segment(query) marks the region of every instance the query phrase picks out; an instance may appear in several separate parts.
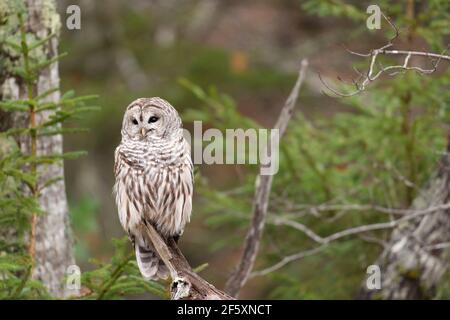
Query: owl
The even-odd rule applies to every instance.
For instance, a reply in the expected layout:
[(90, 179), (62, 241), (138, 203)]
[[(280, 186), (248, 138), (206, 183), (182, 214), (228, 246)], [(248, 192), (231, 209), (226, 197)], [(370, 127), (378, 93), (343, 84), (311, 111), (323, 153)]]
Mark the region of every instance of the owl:
[(163, 238), (174, 237), (176, 241), (182, 235), (185, 225), (189, 222), (192, 208), (193, 178), (193, 166), (190, 154), (190, 147), (183, 135), (182, 122), (175, 108), (169, 102), (157, 97), (151, 98), (140, 98), (134, 101), (126, 108), (121, 131), (121, 142), (115, 151), (115, 163), (114, 167), (115, 181), (113, 192), (115, 196), (120, 222), (133, 244), (139, 269), (144, 278), (149, 279), (167, 278), (168, 270), (145, 235), (144, 231), (147, 224), (153, 225)]

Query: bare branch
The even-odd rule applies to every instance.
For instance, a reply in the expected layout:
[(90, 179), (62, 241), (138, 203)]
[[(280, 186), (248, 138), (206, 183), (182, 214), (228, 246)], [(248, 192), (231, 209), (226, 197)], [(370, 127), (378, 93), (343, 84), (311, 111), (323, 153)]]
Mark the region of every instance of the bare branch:
[(152, 225), (146, 225), (146, 230), (144, 230), (146, 235), (169, 270), (172, 279), (171, 288), (171, 299), (174, 300), (184, 299), (191, 300), (229, 300), (233, 299), (232, 297), (213, 286), (193, 271), (186, 259), (181, 252), (173, 238), (169, 238), (166, 243)]
[(290, 263), (290, 262), (297, 261), (306, 257), (309, 256), (313, 255), (323, 250), (327, 246), (320, 246), (310, 250), (302, 251), (295, 254), (291, 255), (285, 257), (277, 263), (270, 267), (263, 269), (259, 271), (256, 271), (251, 274), (251, 277), (262, 276), (266, 275), (279, 269)]
[(381, 223), (368, 224), (343, 230), (335, 233), (326, 237), (322, 237), (304, 225), (298, 222), (284, 218), (275, 218), (273, 223), (277, 225), (284, 225), (289, 226), (297, 230), (302, 232), (317, 243), (324, 245), (347, 236), (377, 230), (387, 229), (396, 227), (401, 223), (427, 214), (442, 210), (450, 209), (450, 204), (445, 204), (420, 210), (408, 210), (409, 214), (406, 215), (399, 219)]
[(413, 51), (397, 50), (382, 50), (380, 53), (388, 55), (404, 55), (421, 56), (430, 58), (434, 58), (444, 60), (450, 61), (450, 56), (445, 55), (446, 50), (444, 50), (442, 54), (438, 54), (426, 52)]
[(431, 245), (425, 247), (425, 249), (432, 250), (436, 250), (445, 249), (450, 247), (450, 242), (446, 242), (442, 243), (439, 243)]
[[(276, 225), (284, 225), (289, 226), (303, 233), (311, 239), (321, 245), (320, 246), (310, 250), (302, 251), (292, 255), (286, 256), (277, 263), (270, 267), (252, 273), (251, 277), (266, 275), (283, 267), (289, 263), (302, 259), (307, 256), (313, 255), (321, 251), (332, 242), (351, 235), (362, 234), (370, 231), (394, 228), (407, 221), (432, 213), (450, 208), (450, 204), (445, 204), (420, 210), (401, 210), (405, 212), (408, 211), (409, 215), (403, 217), (392, 221), (381, 223), (369, 224), (343, 230), (335, 233), (326, 237), (322, 237), (303, 224), (298, 222), (283, 218), (274, 218), (272, 223)], [(441, 249), (449, 247), (450, 243), (441, 243), (426, 247), (429, 249)], [(378, 239), (365, 237), (364, 240), (374, 242), (384, 247), (388, 244)]]
[[(321, 82), (327, 89), (336, 95), (342, 97), (350, 97), (358, 94), (366, 89), (368, 85), (376, 80), (385, 74), (392, 76), (409, 71), (413, 71), (419, 74), (430, 74), (435, 72), (441, 60), (450, 61), (450, 56), (445, 55), (446, 49), (440, 54), (416, 51), (400, 50), (387, 50), (394, 46), (394, 41), (398, 38), (399, 34), (398, 28), (392, 23), (390, 19), (382, 13), (384, 18), (395, 31), (395, 35), (384, 45), (367, 53), (361, 53), (353, 51), (344, 46), (345, 50), (351, 54), (359, 57), (370, 58), (368, 70), (364, 74), (358, 70), (355, 70), (358, 75), (358, 78), (352, 81), (355, 87), (355, 90), (349, 93), (341, 92), (333, 88), (328, 84), (324, 80), (320, 73), (318, 75)], [(432, 69), (426, 69), (416, 66), (410, 66), (410, 60), (412, 56), (415, 56), (438, 59), (432, 63)], [(384, 67), (377, 59), (381, 55), (390, 55), (399, 56), (404, 55), (405, 57), (402, 64), (388, 66)], [(378, 65), (378, 71), (375, 71), (375, 65)]]
[[(245, 284), (253, 267), (257, 254), (266, 219), (270, 193), (273, 175), (259, 175), (256, 182), (256, 189), (253, 204), (253, 218), (245, 240), (243, 252), (237, 267), (227, 282), (226, 291), (233, 296), (237, 296), (240, 290)], [(298, 98), (299, 92), (305, 77), (308, 61), (306, 59), (302, 60), (300, 69), (296, 83), (282, 109), (274, 128), (279, 130), (279, 137), (282, 137), (292, 116), (295, 105)]]
[(379, 238), (365, 234), (364, 233), (357, 236), (362, 240), (367, 242), (370, 243), (376, 244), (380, 246), (384, 249), (388, 244), (387, 242)]
[[(305, 205), (298, 206), (291, 212), (297, 215), (301, 215), (306, 212), (315, 215), (320, 212), (333, 211), (367, 211), (372, 210), (374, 211), (391, 215), (407, 215), (418, 212), (417, 210), (408, 209), (390, 208), (376, 205), (366, 204), (322, 204), (317, 206)], [(450, 205), (445, 204), (443, 205), (437, 206), (423, 210), (424, 214), (433, 212), (438, 210), (442, 210), (450, 208)]]

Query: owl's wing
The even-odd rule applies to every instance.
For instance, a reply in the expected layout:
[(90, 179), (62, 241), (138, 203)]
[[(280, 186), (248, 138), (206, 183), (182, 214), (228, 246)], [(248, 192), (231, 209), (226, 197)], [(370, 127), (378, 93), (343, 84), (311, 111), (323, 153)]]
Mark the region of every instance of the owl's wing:
[[(128, 234), (130, 239), (134, 245), (137, 263), (141, 274), (147, 279), (163, 279), (167, 278), (168, 270), (154, 249), (152, 244), (148, 242), (146, 237), (142, 231), (142, 226), (140, 223), (145, 212), (151, 208), (147, 205), (153, 203), (151, 192), (152, 188), (147, 188), (141, 185), (144, 177), (137, 175), (134, 170), (129, 170), (130, 162), (118, 147), (115, 152), (115, 158), (114, 173), (116, 177), (116, 183), (114, 188), (119, 214), (119, 218), (122, 225)], [(148, 190), (148, 192), (143, 192), (143, 190)]]
[(143, 187), (142, 176), (137, 170), (131, 170), (136, 161), (126, 156), (123, 149), (120, 146), (115, 149), (115, 155), (114, 172), (116, 181), (113, 189), (113, 193), (115, 196), (121, 223), (124, 229), (130, 234), (130, 228), (140, 221), (144, 214), (145, 204), (147, 195), (142, 194), (146, 187)]
[(117, 179), (117, 175), (118, 176), (121, 164), (122, 159), (121, 161), (120, 150), (120, 146), (119, 146), (115, 149), (114, 160), (115, 160), (114, 165), (114, 174)]
[(193, 169), (193, 165), (190, 154), (191, 149), (189, 145), (185, 139), (185, 152), (187, 156), (185, 157), (184, 164), (182, 165), (177, 177), (175, 196), (175, 219), (177, 227), (177, 231), (176, 234), (180, 235), (183, 233), (185, 225), (189, 222), (192, 210), (193, 183), (194, 183)]
[(184, 147), (185, 151), (188, 156), (186, 159), (188, 169), (189, 169), (191, 176), (191, 180), (190, 182), (192, 186), (194, 182), (194, 169), (192, 159), (191, 150), (191, 146), (185, 138), (184, 143)]
[(141, 170), (145, 169), (144, 164), (140, 161), (139, 157), (133, 156), (121, 145), (120, 145), (116, 148), (115, 153), (115, 162), (114, 171), (116, 176), (116, 178), (122, 168), (120, 167), (126, 164), (129, 167), (136, 169)]

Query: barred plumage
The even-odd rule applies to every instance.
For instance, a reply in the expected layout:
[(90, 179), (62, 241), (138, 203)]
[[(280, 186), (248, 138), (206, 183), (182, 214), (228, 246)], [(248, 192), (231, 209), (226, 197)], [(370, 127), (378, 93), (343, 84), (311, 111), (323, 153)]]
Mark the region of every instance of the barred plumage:
[(142, 275), (147, 279), (163, 278), (167, 277), (167, 270), (162, 262), (144, 236), (142, 230), (145, 223), (152, 223), (163, 237), (179, 237), (183, 232), (185, 225), (189, 221), (192, 207), (193, 179), (193, 167), (190, 155), (190, 148), (183, 136), (182, 122), (176, 110), (166, 101), (160, 98), (139, 98), (128, 106), (124, 116), (122, 128), (122, 140), (115, 152), (115, 180), (114, 191), (121, 225), (128, 234), (135, 247), (136, 257)]

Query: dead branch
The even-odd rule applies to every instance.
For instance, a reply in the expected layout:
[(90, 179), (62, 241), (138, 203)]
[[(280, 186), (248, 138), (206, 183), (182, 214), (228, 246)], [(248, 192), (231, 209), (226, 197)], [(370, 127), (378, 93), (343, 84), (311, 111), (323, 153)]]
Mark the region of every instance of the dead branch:
[[(369, 58), (369, 68), (363, 73), (355, 68), (358, 77), (352, 81), (355, 88), (354, 92), (346, 93), (338, 91), (325, 82), (320, 73), (318, 74), (321, 82), (327, 89), (336, 95), (342, 97), (350, 97), (358, 94), (366, 89), (368, 85), (375, 81), (385, 74), (392, 76), (409, 71), (413, 71), (419, 74), (430, 74), (435, 72), (441, 60), (450, 61), (450, 56), (445, 55), (446, 49), (440, 54), (426, 52), (403, 50), (387, 50), (394, 46), (394, 41), (398, 38), (399, 34), (398, 28), (392, 23), (390, 19), (382, 13), (384, 18), (395, 31), (394, 37), (389, 40), (388, 43), (367, 53), (359, 53), (346, 48), (346, 51), (353, 55), (366, 58)], [(377, 59), (380, 55), (405, 56), (402, 64), (386, 66), (383, 66)], [(431, 63), (431, 67), (427, 69), (417, 66), (411, 65), (410, 60), (414, 56), (425, 57), (430, 59)]]
[(384, 240), (377, 237), (362, 233), (358, 235), (358, 238), (368, 243), (376, 244), (377, 245), (384, 249), (385, 248), (387, 247), (388, 243)]
[(425, 247), (425, 249), (430, 250), (434, 250), (445, 249), (450, 247), (450, 242), (442, 242), (444, 243), (440, 243), (431, 245)]
[[(326, 203), (313, 206), (315, 205), (298, 205), (290, 209), (292, 210), (287, 211), (289, 216), (302, 216), (306, 214), (310, 214), (314, 216), (319, 217), (319, 213), (323, 212), (332, 211), (346, 212), (355, 211), (373, 211), (389, 215), (396, 215), (400, 216), (412, 214), (417, 212), (417, 210), (410, 209), (392, 208), (369, 204), (327, 204)], [(438, 210), (449, 209), (450, 205), (445, 204), (433, 207), (422, 210), (424, 214), (433, 212)]]
[[(253, 218), (245, 240), (243, 251), (237, 267), (227, 282), (226, 287), (226, 291), (233, 296), (237, 296), (240, 290), (245, 284), (253, 267), (258, 251), (266, 219), (270, 193), (273, 175), (263, 175), (259, 174), (256, 183), (256, 189), (253, 204)], [(298, 96), (301, 87), (304, 80), (308, 63), (306, 59), (301, 61), (301, 65), (296, 83), (282, 109), (274, 128), (279, 130), (279, 137), (282, 137), (292, 116), (293, 112)]]
[[(272, 219), (271, 223), (278, 225), (283, 225), (291, 227), (301, 232), (320, 245), (315, 248), (299, 252), (282, 258), (280, 261), (273, 265), (262, 270), (253, 272), (249, 277), (263, 276), (279, 269), (290, 263), (318, 253), (324, 249), (328, 245), (332, 242), (348, 236), (363, 234), (371, 231), (395, 228), (406, 222), (428, 214), (443, 210), (450, 209), (450, 204), (444, 204), (420, 210), (407, 210), (395, 209), (409, 214), (393, 221), (363, 225), (343, 230), (330, 235), (326, 237), (322, 237), (306, 226), (299, 222), (279, 217)], [(441, 243), (430, 247), (427, 249), (441, 249), (450, 246), (450, 243)], [(370, 238), (369, 240), (385, 247), (387, 244), (376, 238)]]
[(444, 204), (420, 210), (408, 210), (409, 214), (406, 215), (399, 219), (386, 222), (369, 224), (346, 229), (335, 233), (326, 237), (322, 237), (303, 224), (292, 220), (280, 217), (272, 219), (275, 225), (283, 225), (291, 227), (303, 233), (316, 242), (324, 245), (336, 240), (352, 235), (369, 232), (370, 231), (394, 228), (398, 226), (402, 223), (415, 218), (438, 211), (450, 209), (450, 204)]
[(256, 272), (251, 273), (250, 277), (252, 277), (263, 276), (275, 271), (283, 267), (289, 263), (295, 261), (297, 261), (306, 257), (309, 256), (316, 254), (324, 249), (325, 249), (326, 246), (321, 246), (308, 250), (302, 251), (285, 257), (277, 263), (272, 266), (259, 271), (254, 271)]
[(219, 290), (195, 273), (178, 247), (173, 238), (169, 238), (166, 243), (152, 225), (147, 225), (146, 234), (161, 258), (169, 270), (170, 274), (172, 280), (170, 290), (172, 300), (186, 299), (187, 300), (231, 300), (234, 298)]

